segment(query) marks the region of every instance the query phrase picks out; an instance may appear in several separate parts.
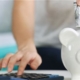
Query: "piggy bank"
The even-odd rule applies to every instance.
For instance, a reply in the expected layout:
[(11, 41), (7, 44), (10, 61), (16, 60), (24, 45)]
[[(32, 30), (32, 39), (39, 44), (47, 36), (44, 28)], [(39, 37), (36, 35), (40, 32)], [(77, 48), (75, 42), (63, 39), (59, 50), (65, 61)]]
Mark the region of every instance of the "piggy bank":
[(80, 33), (79, 33), (75, 30), (71, 28), (67, 28), (63, 29), (60, 33), (59, 38), (62, 45), (61, 51), (61, 55), (62, 61), (66, 69), (71, 73), (72, 79), (73, 80), (80, 80)]

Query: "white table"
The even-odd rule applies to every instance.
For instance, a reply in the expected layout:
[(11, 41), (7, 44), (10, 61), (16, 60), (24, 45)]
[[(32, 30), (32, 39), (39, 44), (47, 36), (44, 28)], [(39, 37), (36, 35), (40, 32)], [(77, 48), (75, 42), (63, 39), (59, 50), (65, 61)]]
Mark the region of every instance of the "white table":
[[(31, 73), (37, 73), (50, 74), (57, 74), (61, 76), (64, 76), (65, 80), (71, 80), (71, 75), (68, 71), (64, 71), (60, 70), (62, 71), (57, 70), (59, 71), (53, 70), (39, 70), (35, 71), (31, 70), (28, 70), (24, 72)], [(5, 72), (0, 72), (0, 74), (3, 74), (7, 72)], [(13, 71), (13, 73), (15, 72), (17, 71)]]

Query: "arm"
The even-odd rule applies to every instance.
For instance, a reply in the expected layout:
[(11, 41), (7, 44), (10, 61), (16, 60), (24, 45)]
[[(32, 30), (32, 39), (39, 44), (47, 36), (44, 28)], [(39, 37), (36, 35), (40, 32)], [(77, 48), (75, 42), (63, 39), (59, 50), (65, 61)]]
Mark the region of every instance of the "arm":
[(12, 30), (15, 38), (17, 42), (19, 48), (20, 48), (26, 43), (30, 41), (33, 41), (34, 27), (34, 0), (14, 0), (13, 16), (12, 26)]
[(4, 68), (8, 66), (8, 70), (10, 73), (13, 69), (14, 66), (18, 61), (19, 63), (18, 75), (21, 75), (24, 71), (25, 67), (28, 65), (33, 69), (37, 69), (40, 65), (42, 62), (42, 60), (38, 53), (37, 54), (36, 48), (34, 44), (33, 38), (34, 30), (34, 0), (14, 0), (13, 16), (12, 27), (13, 33), (15, 38), (18, 45), (19, 50), (18, 51), (17, 53), (13, 55), (14, 54), (8, 54), (2, 61), (1, 59), (0, 65)]

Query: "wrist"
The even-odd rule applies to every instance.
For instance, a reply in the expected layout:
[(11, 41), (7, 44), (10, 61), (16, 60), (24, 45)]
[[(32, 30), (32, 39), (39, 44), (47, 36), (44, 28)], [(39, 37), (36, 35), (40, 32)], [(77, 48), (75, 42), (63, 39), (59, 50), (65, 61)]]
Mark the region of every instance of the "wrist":
[(31, 39), (27, 40), (22, 42), (23, 43), (18, 44), (18, 49), (20, 50), (25, 47), (32, 47), (30, 46), (34, 47), (33, 46), (35, 47), (34, 41)]

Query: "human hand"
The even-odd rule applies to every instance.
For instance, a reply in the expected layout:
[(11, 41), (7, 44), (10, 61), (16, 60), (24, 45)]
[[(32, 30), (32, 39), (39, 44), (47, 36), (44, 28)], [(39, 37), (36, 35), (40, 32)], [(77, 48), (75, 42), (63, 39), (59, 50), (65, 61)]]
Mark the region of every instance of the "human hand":
[(8, 54), (5, 58), (0, 61), (0, 65), (4, 68), (8, 66), (8, 72), (11, 72), (13, 70), (14, 66), (18, 61), (19, 63), (18, 75), (21, 75), (24, 71), (24, 70), (27, 65), (31, 65), (29, 66), (34, 70), (35, 70), (39, 67), (42, 62), (42, 60), (38, 53), (37, 53), (36, 49), (34, 45), (35, 44), (31, 42), (27, 44), (22, 48), (15, 54)]

